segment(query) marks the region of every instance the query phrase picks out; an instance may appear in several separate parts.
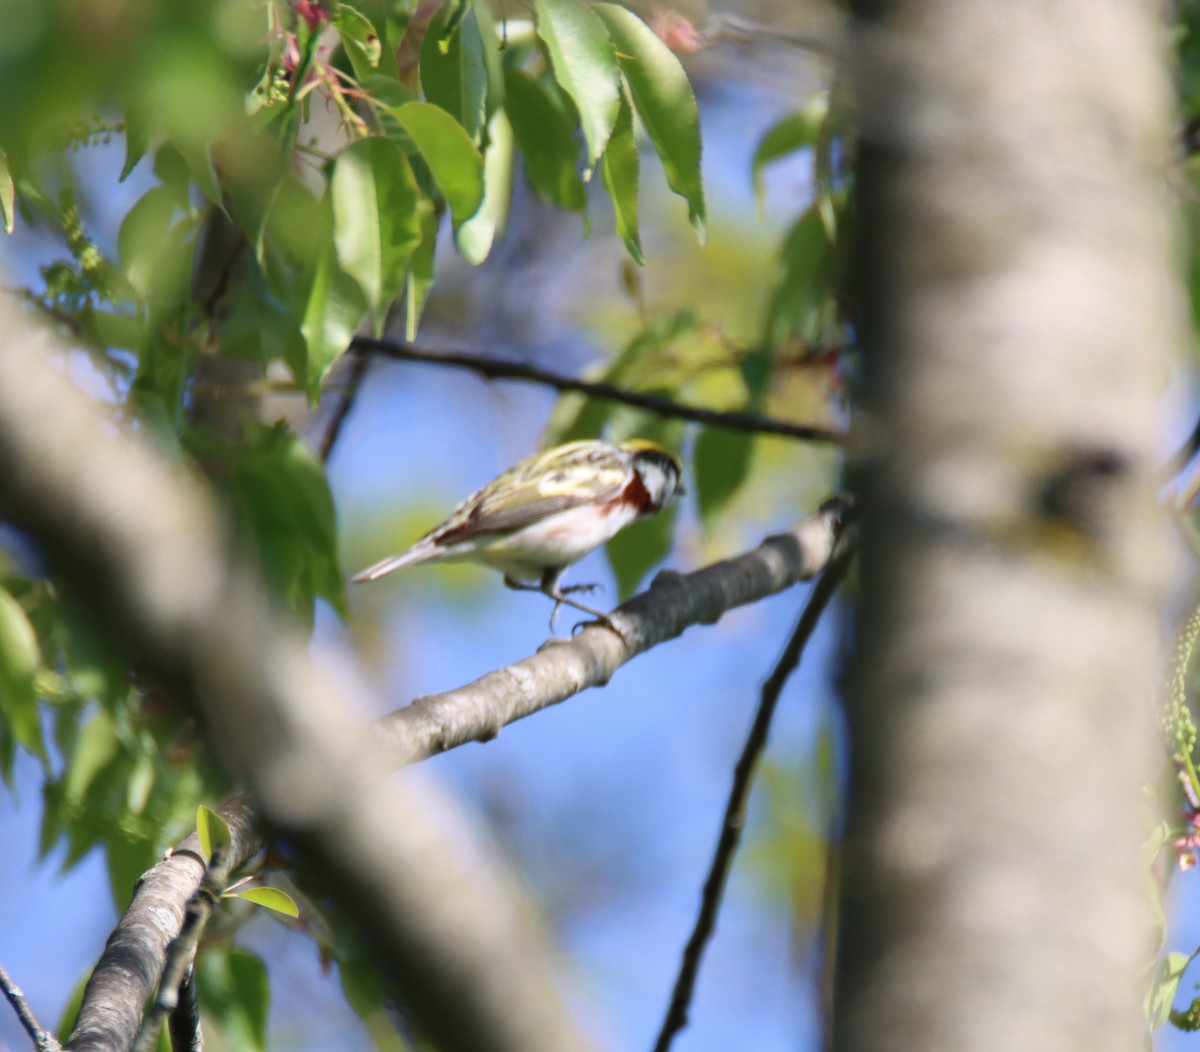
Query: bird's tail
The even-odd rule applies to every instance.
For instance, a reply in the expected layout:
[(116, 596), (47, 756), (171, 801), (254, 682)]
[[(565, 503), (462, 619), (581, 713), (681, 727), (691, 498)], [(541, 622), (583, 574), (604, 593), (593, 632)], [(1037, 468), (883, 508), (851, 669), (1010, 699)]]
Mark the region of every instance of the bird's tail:
[(362, 583), (376, 580), (403, 567), (426, 561), (436, 554), (436, 546), (428, 541), (423, 541), (406, 551), (389, 557), (361, 571), (351, 579), (353, 583)]

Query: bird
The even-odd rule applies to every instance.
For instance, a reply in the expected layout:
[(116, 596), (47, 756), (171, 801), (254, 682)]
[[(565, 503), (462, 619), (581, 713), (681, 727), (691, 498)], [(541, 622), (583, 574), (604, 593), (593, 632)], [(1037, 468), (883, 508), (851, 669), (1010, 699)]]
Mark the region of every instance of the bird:
[(382, 560), (353, 576), (353, 583), (371, 582), (407, 566), (429, 562), (464, 562), (480, 564), (500, 571), (508, 588), (540, 592), (556, 601), (550, 620), (551, 633), (562, 604), (594, 617), (616, 631), (609, 616), (569, 597), (596, 588), (590, 584), (562, 587), (559, 582), (564, 570), (635, 521), (658, 512), (682, 491), (680, 461), (671, 451), (646, 439), (634, 439), (616, 443), (602, 440), (575, 441), (537, 453), (517, 463), (461, 502), (446, 518), (405, 551)]

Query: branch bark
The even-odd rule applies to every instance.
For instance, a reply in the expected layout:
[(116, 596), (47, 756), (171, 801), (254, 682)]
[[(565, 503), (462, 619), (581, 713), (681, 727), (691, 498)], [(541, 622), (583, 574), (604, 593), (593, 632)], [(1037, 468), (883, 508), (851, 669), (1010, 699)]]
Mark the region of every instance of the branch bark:
[(862, 579), (849, 697), (853, 766), (843, 878), (834, 1047), (844, 1052), (908, 1049), (1128, 1049), (1142, 1044), (1141, 975), (1151, 955), (1138, 850), (1150, 826), (1141, 787), (1156, 776), (1156, 700), (1165, 584), (1165, 532), (1153, 499), (1161, 383), (1182, 336), (1172, 212), (1165, 178), (1173, 126), (1158, 4), (1063, 0), (882, 0), (860, 3), (857, 67), (863, 120), (857, 230), (867, 408), (883, 442), (863, 486)]

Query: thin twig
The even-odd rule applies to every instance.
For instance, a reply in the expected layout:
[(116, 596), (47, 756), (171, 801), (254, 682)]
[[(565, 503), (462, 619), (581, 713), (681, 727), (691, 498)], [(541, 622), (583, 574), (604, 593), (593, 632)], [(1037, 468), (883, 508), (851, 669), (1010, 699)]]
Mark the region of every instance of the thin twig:
[(43, 1028), (33, 1012), (23, 992), (12, 980), (4, 968), (0, 964), (0, 988), (13, 1008), (20, 1022), (33, 1041), (37, 1052), (62, 1052), (62, 1047), (53, 1034)]
[(851, 437), (839, 429), (793, 423), (746, 412), (723, 412), (679, 403), (665, 397), (628, 390), (606, 382), (595, 382), (566, 377), (530, 364), (503, 360), (484, 355), (458, 351), (425, 349), (404, 341), (357, 336), (351, 343), (351, 350), (391, 359), (464, 368), (475, 372), (487, 379), (505, 379), (541, 384), (562, 392), (578, 392), (590, 397), (641, 408), (661, 416), (682, 419), (742, 432), (779, 435), (814, 442), (846, 447)]
[(370, 364), (370, 357), (366, 355), (356, 355), (352, 364), (350, 374), (341, 395), (341, 399), (333, 413), (325, 430), (317, 453), (322, 463), (326, 464), (340, 436), (344, 424), (356, 401)]
[(231, 859), (227, 847), (215, 846), (201, 883), (188, 902), (185, 919), (179, 934), (168, 946), (166, 960), (154, 1002), (145, 1014), (133, 1045), (133, 1052), (153, 1052), (157, 1045), (160, 1032), (165, 1021), (174, 1013), (180, 1002), (180, 993), (186, 974), (192, 966), (200, 937), (227, 884)]
[(762, 688), (759, 707), (734, 772), (733, 782), (715, 852), (703, 890), (700, 910), (684, 952), (671, 1000), (654, 1048), (656, 1052), (667, 1052), (675, 1036), (685, 1026), (697, 976), (705, 948), (714, 928), (724, 889), (745, 821), (746, 809), (756, 765), (765, 747), (773, 715), (784, 686), (797, 666), (822, 614), (847, 571), (853, 552), (847, 546), (828, 566), (817, 581), (781, 657)]

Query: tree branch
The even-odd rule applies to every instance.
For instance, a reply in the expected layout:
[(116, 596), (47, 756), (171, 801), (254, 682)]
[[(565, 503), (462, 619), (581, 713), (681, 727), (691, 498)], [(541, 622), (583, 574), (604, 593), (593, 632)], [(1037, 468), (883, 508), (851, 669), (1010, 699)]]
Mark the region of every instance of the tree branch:
[(28, 1003), (23, 992), (12, 980), (2, 965), (0, 965), (0, 988), (11, 1005), (21, 1024), (34, 1043), (37, 1052), (62, 1052), (62, 1047), (53, 1035), (42, 1027)]
[(668, 398), (628, 390), (606, 382), (594, 382), (566, 377), (530, 364), (503, 360), (484, 355), (458, 351), (425, 349), (404, 341), (356, 336), (351, 343), (351, 350), (395, 360), (455, 367), (470, 370), (487, 379), (504, 379), (540, 384), (561, 392), (573, 392), (646, 410), (663, 417), (680, 419), (741, 432), (778, 435), (812, 442), (841, 446), (849, 445), (850, 435), (838, 429), (793, 423), (746, 412), (724, 412), (678, 403)]
[(852, 552), (844, 542), (839, 552), (827, 566), (816, 583), (780, 659), (762, 687), (760, 703), (737, 764), (714, 856), (703, 888), (701, 906), (691, 934), (683, 952), (680, 968), (669, 1006), (654, 1047), (656, 1052), (667, 1052), (677, 1034), (686, 1026), (695, 983), (706, 946), (712, 934), (735, 853), (739, 844), (754, 774), (760, 757), (765, 748), (771, 723), (782, 690), (796, 668), (820, 618), (844, 577), (851, 561)]
[[(133, 1046), (133, 1052), (154, 1052), (163, 1024), (180, 1006), (181, 991), (193, 964), (199, 940), (229, 881), (230, 861), (228, 850), (223, 846), (216, 846), (199, 886), (188, 901), (184, 923), (179, 934), (169, 945), (163, 970), (154, 1002), (144, 1015)], [(198, 1021), (192, 1036), (198, 1033)]]

